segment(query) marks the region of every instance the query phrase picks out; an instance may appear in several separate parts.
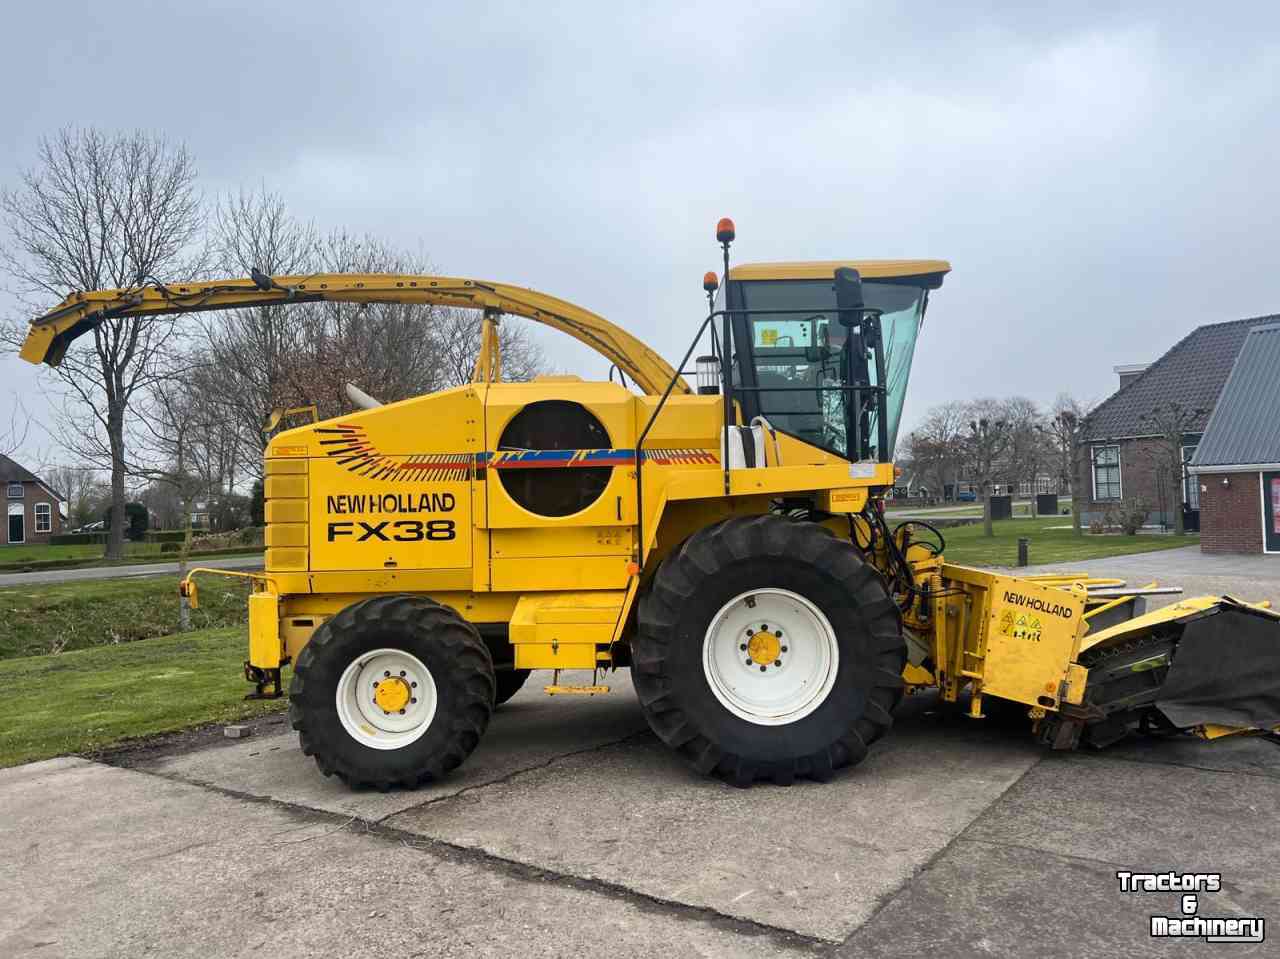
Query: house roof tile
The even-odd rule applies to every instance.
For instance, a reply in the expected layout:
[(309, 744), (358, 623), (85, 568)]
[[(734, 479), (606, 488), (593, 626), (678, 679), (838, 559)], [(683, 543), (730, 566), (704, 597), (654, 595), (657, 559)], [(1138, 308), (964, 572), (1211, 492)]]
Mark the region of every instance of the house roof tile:
[(0, 482), (12, 483), (40, 482), (38, 477), (6, 455), (0, 454)]
[(1186, 425), (1186, 432), (1203, 431), (1251, 327), (1280, 319), (1279, 314), (1200, 326), (1192, 331), (1137, 377), (1121, 388), (1091, 412), (1082, 425), (1081, 442), (1149, 435), (1155, 432), (1141, 418), (1161, 406), (1174, 403), (1186, 410), (1204, 410)]
[(23, 466), (4, 454), (0, 454), (0, 483), (35, 483), (40, 485), (61, 501), (63, 497), (37, 476)]

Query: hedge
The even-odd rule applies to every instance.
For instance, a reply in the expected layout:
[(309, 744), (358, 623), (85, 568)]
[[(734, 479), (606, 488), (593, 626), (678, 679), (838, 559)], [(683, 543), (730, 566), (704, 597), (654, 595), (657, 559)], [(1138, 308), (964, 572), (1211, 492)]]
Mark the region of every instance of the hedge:
[(159, 543), (180, 543), (184, 540), (185, 534), (184, 530), (148, 530), (145, 534), (145, 539), (148, 542)]
[(63, 545), (106, 545), (108, 534), (104, 532), (92, 532), (90, 533), (64, 533), (52, 535), (49, 539), (49, 544), (54, 546)]

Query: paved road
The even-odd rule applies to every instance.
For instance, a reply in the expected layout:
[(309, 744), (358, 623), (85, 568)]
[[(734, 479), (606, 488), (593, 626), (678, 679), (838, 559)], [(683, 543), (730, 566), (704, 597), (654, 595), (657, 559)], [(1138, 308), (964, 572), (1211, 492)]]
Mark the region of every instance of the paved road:
[[(142, 577), (177, 573), (178, 564), (174, 562), (134, 565), (56, 570), (0, 575), (0, 587), (133, 577)], [(262, 556), (247, 555), (241, 556), (215, 557), (200, 561), (193, 560), (191, 564), (221, 569), (244, 570), (262, 569), (263, 563)]]
[[(1156, 580), (1161, 586), (1181, 586), (1185, 597), (1228, 594), (1252, 602), (1270, 600), (1275, 608), (1280, 609), (1280, 555), (1208, 555), (1201, 553), (1198, 545), (1181, 548), (1078, 562), (1027, 567), (1026, 572), (1084, 571), (1093, 575), (1123, 578), (1130, 586), (1142, 586)], [(1181, 598), (1176, 595), (1148, 597), (1148, 607), (1154, 609)]]
[(886, 516), (892, 518), (908, 516), (942, 516), (958, 514), (971, 516), (976, 514), (980, 517), (982, 513), (980, 504), (976, 508), (973, 503), (947, 507), (923, 507), (915, 509), (906, 507), (886, 509)]
[[(0, 772), (0, 956), (216, 956), (345, 957), (370, 951), (405, 956), (726, 956), (1163, 956), (1169, 948), (1147, 937), (1148, 915), (1179, 915), (1177, 894), (1121, 895), (1116, 870), (1220, 870), (1225, 890), (1202, 896), (1202, 916), (1260, 915), (1280, 924), (1280, 887), (1273, 856), (1280, 843), (1280, 748), (1261, 740), (1134, 742), (1097, 754), (1050, 754), (1033, 745), (1022, 729), (969, 721), (924, 696), (908, 701), (893, 732), (863, 765), (828, 783), (739, 790), (692, 774), (647, 731), (625, 679), (605, 698), (566, 702), (529, 687), (499, 711), (477, 753), (445, 783), (413, 792), (353, 792), (321, 775), (285, 731), (124, 768), (66, 758)], [(1232, 956), (1263, 956), (1262, 947), (1234, 946)]]
[[(1280, 880), (1273, 861), (1280, 844), (1280, 747), (1261, 739), (1127, 741), (1101, 753), (1048, 753), (1033, 744), (1021, 726), (969, 721), (925, 694), (907, 700), (890, 735), (863, 764), (828, 783), (737, 790), (691, 773), (648, 732), (625, 674), (609, 696), (582, 700), (544, 697), (539, 676), (496, 715), (477, 752), (447, 781), (416, 792), (354, 792), (319, 773), (280, 720), (253, 739), (135, 761), (132, 769), (67, 758), (0, 771), (0, 956), (258, 956), (556, 956), (603, 953), (614, 959), (633, 956), (1167, 956), (1172, 948), (1148, 937), (1150, 915), (1179, 916), (1178, 893), (1121, 894), (1115, 871), (1221, 871), (1224, 888), (1200, 895), (1201, 916), (1263, 916), (1273, 943), (1280, 920)], [(1216, 581), (1273, 591), (1280, 574), (1276, 560), (1211, 560), (1177, 551), (1108, 562), (1108, 568)], [(1274, 955), (1265, 944), (1229, 946), (1232, 956)], [(1213, 952), (1199, 941), (1175, 952)]]

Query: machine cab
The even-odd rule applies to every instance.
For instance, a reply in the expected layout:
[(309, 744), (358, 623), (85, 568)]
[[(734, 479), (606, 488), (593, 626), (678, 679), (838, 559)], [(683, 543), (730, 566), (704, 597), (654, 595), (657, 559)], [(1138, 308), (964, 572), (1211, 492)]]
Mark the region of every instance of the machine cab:
[(734, 391), (746, 422), (763, 415), (775, 429), (851, 461), (891, 461), (916, 342), (931, 290), (939, 288), (950, 266), (944, 261), (920, 261), (850, 261), (740, 265), (731, 269), (718, 306), (728, 309), (731, 318)]

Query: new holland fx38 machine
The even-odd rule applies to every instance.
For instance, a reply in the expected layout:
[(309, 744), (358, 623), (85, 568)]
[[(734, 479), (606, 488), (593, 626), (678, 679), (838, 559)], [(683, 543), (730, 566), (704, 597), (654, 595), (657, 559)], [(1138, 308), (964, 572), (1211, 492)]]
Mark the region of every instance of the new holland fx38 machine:
[[(728, 265), (733, 223), (718, 224), (725, 274), (703, 280), (711, 306), (678, 368), (605, 319), (563, 300), (515, 286), (467, 279), (403, 275), (280, 276), (80, 293), (33, 322), (21, 356), (56, 366), (71, 342), (105, 319), (325, 300), (433, 304), (484, 311), (482, 349), (471, 384), (383, 405), (355, 391), (356, 412), (277, 433), (265, 453), (266, 571), (251, 578), (247, 675), (260, 696), (282, 695), (281, 668), (291, 664), (290, 720), (323, 773), (373, 787), (412, 786), (448, 774), (476, 747), (496, 706), (515, 694), (532, 669), (606, 671), (626, 667), (653, 732), (699, 770), (745, 787), (756, 780), (824, 779), (859, 760), (889, 728), (905, 692), (931, 687), (978, 718), (993, 698), (1022, 707), (1038, 740), (1054, 748), (1107, 744), (1137, 725), (1217, 736), (1280, 725), (1280, 616), (1228, 598), (1195, 598), (1146, 614), (1142, 589), (1077, 575), (1017, 578), (946, 563), (941, 534), (921, 522), (887, 522), (883, 499), (894, 483), (893, 451), (914, 348), (928, 302), (951, 268), (943, 261), (850, 261)], [(629, 385), (561, 376), (502, 383), (497, 327), (503, 314), (525, 317), (575, 336), (627, 375)], [(547, 692), (604, 692), (602, 685), (570, 685), (557, 673)]]

